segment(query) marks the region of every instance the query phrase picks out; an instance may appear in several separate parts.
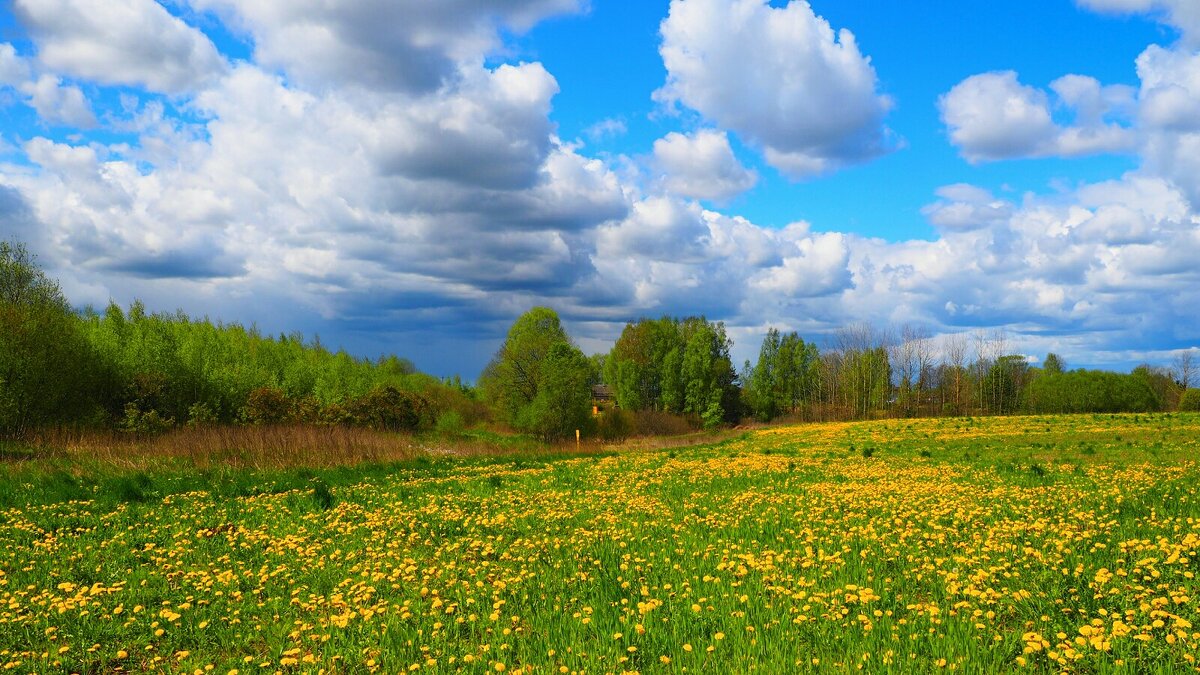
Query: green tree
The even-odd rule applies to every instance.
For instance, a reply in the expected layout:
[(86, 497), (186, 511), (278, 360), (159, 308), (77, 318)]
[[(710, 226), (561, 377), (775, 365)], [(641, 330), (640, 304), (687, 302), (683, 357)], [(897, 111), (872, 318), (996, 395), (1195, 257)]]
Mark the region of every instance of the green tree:
[(0, 432), (18, 434), (34, 426), (76, 421), (91, 415), (94, 408), (97, 377), (96, 361), (89, 345), (79, 331), (78, 321), (56, 282), (45, 275), (33, 257), (21, 243), (0, 242)]
[(507, 338), (481, 376), (481, 387), (486, 397), (506, 421), (514, 427), (550, 439), (564, 438), (585, 425), (589, 418), (591, 364), (574, 345), (562, 327), (558, 316), (551, 308), (537, 307), (518, 318), (508, 332)]
[(588, 361), (581, 351), (568, 342), (558, 342), (550, 348), (542, 365), (542, 380), (535, 398), (519, 413), (517, 427), (548, 440), (569, 439), (576, 430), (588, 430), (592, 422), (591, 418), (590, 369)]
[(1031, 379), (1025, 389), (1026, 410), (1037, 413), (1093, 413), (1148, 412), (1163, 409), (1163, 402), (1156, 394), (1148, 378), (1138, 373), (1124, 374), (1101, 371), (1076, 370), (1057, 374), (1045, 374)]
[(1179, 400), (1178, 408), (1180, 411), (1195, 412), (1200, 412), (1200, 389), (1191, 388), (1184, 391)]
[(1042, 371), (1047, 374), (1059, 374), (1063, 373), (1065, 369), (1065, 365), (1061, 358), (1055, 353), (1052, 352), (1047, 354), (1042, 367)]
[(784, 387), (783, 378), (786, 374), (779, 330), (770, 328), (762, 343), (757, 363), (750, 371), (745, 385), (748, 392), (748, 399), (755, 417), (761, 421), (769, 421), (778, 415)]
[(1028, 372), (1028, 363), (1025, 357), (1018, 355), (1007, 355), (999, 358), (991, 367), (985, 376), (984, 387), (990, 397), (991, 411), (1000, 414), (1011, 414), (1019, 407)]

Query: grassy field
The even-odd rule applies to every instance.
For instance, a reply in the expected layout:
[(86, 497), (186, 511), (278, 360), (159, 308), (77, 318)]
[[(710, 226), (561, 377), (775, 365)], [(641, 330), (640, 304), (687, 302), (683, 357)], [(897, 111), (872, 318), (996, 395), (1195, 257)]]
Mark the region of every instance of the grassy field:
[[(216, 469), (202, 477), (117, 476), (114, 488), (89, 493), (69, 471), (8, 473), (8, 493), (30, 498), (0, 511), (0, 668), (24, 672), (396, 672), (424, 670), (482, 672), (927, 672), (943, 668), (964, 672), (1037, 671), (1177, 673), (1194, 670), (1200, 651), (1200, 466), (1200, 416), (1180, 414), (925, 420), (806, 425), (758, 431), (716, 445), (570, 456), (528, 455), (436, 460), (276, 474)], [(87, 499), (63, 502), (42, 481), (73, 483)]]

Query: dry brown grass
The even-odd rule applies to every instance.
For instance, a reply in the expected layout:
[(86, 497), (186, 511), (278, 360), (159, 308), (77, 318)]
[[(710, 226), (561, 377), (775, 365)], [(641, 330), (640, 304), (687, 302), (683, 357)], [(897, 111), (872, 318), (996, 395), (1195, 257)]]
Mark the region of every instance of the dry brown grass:
[(348, 427), (281, 425), (277, 426), (231, 426), (181, 427), (161, 435), (141, 436), (113, 431), (60, 429), (40, 431), (26, 438), (22, 444), (32, 449), (18, 461), (58, 460), (73, 464), (98, 464), (131, 471), (155, 468), (165, 464), (200, 469), (220, 467), (260, 469), (319, 468), (385, 463), (439, 456), (494, 456), (526, 453), (587, 454), (629, 451), (645, 451), (719, 442), (741, 434), (740, 430), (689, 433), (666, 436), (640, 436), (616, 443), (606, 443), (594, 438), (576, 445), (574, 439), (546, 446), (537, 442), (511, 443), (497, 441), (505, 435), (495, 434), (494, 438), (425, 436), (382, 432)]
[(98, 462), (124, 468), (139, 469), (167, 461), (203, 468), (218, 466), (253, 468), (325, 467), (407, 460), (429, 453), (429, 449), (411, 436), (355, 428), (295, 425), (291, 426), (222, 426), (182, 428), (157, 436), (137, 436), (115, 432), (58, 430), (41, 432), (28, 440), (29, 444), (40, 449), (37, 458), (60, 458)]
[(739, 436), (746, 432), (744, 428), (724, 429), (713, 431), (703, 431), (671, 436), (639, 436), (630, 438), (622, 442), (603, 446), (603, 450), (618, 451), (648, 451), (719, 443)]

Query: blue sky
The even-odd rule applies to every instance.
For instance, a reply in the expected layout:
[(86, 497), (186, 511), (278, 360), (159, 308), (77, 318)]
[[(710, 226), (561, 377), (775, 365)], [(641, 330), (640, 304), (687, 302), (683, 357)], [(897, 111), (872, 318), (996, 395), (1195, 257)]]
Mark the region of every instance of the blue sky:
[[(763, 182), (731, 204), (735, 211), (763, 225), (781, 226), (798, 219), (809, 219), (817, 229), (856, 232), (888, 239), (931, 238), (936, 234), (920, 213), (938, 186), (964, 181), (1017, 192), (1046, 190), (1052, 183), (1104, 180), (1137, 166), (1132, 156), (1101, 156), (1069, 161), (1045, 159), (973, 166), (962, 159), (948, 141), (935, 104), (938, 97), (969, 75), (994, 70), (1018, 70), (1024, 82), (1044, 86), (1064, 73), (1087, 73), (1106, 83), (1138, 84), (1133, 61), (1150, 42), (1174, 40), (1173, 30), (1142, 18), (1104, 16), (1080, 8), (1069, 0), (998, 3), (971, 1), (958, 3), (816, 2), (813, 8), (836, 27), (851, 27), (879, 74), (882, 90), (898, 99), (887, 123), (908, 143), (906, 148), (878, 161), (816, 180), (792, 181), (769, 169), (753, 152), (734, 144), (742, 161), (759, 170)], [(565, 86), (554, 102), (554, 117), (564, 138), (584, 138), (588, 127), (608, 118), (623, 121), (629, 132), (587, 145), (591, 151), (618, 154), (647, 154), (656, 138), (694, 121), (663, 117), (651, 96), (667, 76), (659, 52), (658, 26), (667, 14), (668, 2), (594, 2), (589, 13), (551, 19), (515, 41), (517, 57), (543, 62)]]
[(317, 0), (16, 0), (0, 16), (0, 234), (27, 240), (78, 305), (144, 299), (150, 307), (255, 323), (272, 332), (299, 329), (362, 354), (397, 351), (434, 373), (476, 375), (514, 316), (538, 303), (558, 308), (586, 351), (604, 351), (626, 321), (644, 315), (701, 313), (728, 322), (739, 358), (752, 356), (767, 325), (794, 329), (819, 342), (845, 323), (921, 324), (937, 335), (1004, 328), (1015, 350), (1034, 355), (1057, 350), (1075, 364), (1123, 368), (1196, 347), (1200, 240), (1200, 10), (1189, 0), (1074, 0), (932, 3), (717, 0), (630, 2), (563, 0), (348, 1), (332, 6)]

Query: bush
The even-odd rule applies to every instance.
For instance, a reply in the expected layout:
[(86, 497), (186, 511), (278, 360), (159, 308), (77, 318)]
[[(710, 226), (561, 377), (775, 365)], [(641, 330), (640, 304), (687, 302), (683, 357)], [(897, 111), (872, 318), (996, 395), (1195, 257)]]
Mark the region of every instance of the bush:
[(188, 410), (188, 420), (187, 425), (190, 427), (197, 427), (214, 425), (219, 421), (218, 417), (209, 404), (204, 402), (199, 402), (191, 405)]
[(438, 416), (435, 426), (436, 431), (440, 434), (447, 436), (457, 436), (463, 433), (465, 426), (462, 416), (457, 412), (452, 410), (445, 412)]
[(125, 408), (125, 414), (120, 426), (121, 430), (130, 433), (149, 435), (153, 435), (165, 432), (174, 426), (175, 422), (174, 418), (164, 418), (155, 410), (143, 411), (135, 403), (128, 403)]
[(354, 424), (354, 418), (349, 409), (345, 406), (338, 403), (332, 403), (321, 408), (318, 417), (317, 423), (322, 425), (331, 426), (350, 426)]
[(1027, 411), (1037, 413), (1089, 413), (1148, 412), (1159, 410), (1161, 403), (1145, 377), (1100, 371), (1076, 370), (1068, 373), (1054, 374), (1044, 374), (1031, 380), (1024, 393)]
[(292, 404), (283, 391), (277, 388), (269, 387), (260, 387), (251, 391), (241, 412), (241, 417), (245, 422), (257, 425), (286, 423), (292, 419)]
[(633, 433), (635, 422), (633, 415), (620, 408), (614, 408), (602, 413), (597, 419), (597, 436), (604, 441), (619, 441), (628, 438)]
[(1179, 410), (1183, 411), (1200, 412), (1200, 389), (1187, 389), (1182, 394), (1179, 401)]
[(418, 429), (429, 408), (427, 401), (419, 395), (387, 385), (373, 390), (366, 395), (354, 400), (347, 408), (355, 424), (378, 430), (397, 431), (413, 431)]
[(636, 434), (646, 436), (666, 436), (687, 434), (697, 430), (699, 426), (696, 422), (686, 417), (666, 412), (654, 410), (641, 410), (632, 413), (634, 422), (633, 426)]

